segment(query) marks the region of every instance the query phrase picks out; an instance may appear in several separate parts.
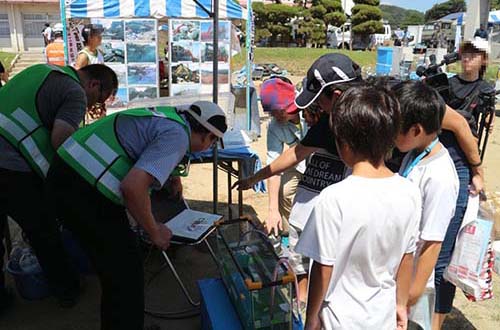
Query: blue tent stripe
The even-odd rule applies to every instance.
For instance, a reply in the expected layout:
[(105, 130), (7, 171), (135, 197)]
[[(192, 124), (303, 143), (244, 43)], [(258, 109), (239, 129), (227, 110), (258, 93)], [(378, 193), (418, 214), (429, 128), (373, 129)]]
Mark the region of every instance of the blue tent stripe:
[(500, 22), (500, 19), (494, 14), (492, 14), (491, 17), (493, 20), (493, 22)]
[(103, 6), (104, 17), (119, 17), (120, 15), (120, 0), (105, 0)]
[(71, 3), (70, 12), (70, 17), (87, 17), (87, 1), (85, 0), (76, 0)]
[(181, 17), (182, 15), (182, 8), (181, 1), (183, 0), (167, 0), (167, 17)]
[(135, 8), (134, 7), (134, 12), (136, 17), (148, 17), (151, 15), (150, 10), (150, 1), (148, 0), (134, 0)]
[[(205, 18), (210, 16), (198, 5), (196, 5), (196, 16), (198, 17)], [(210, 0), (199, 0), (199, 1), (203, 6), (206, 9), (210, 12), (212, 11), (212, 1)]]
[(243, 15), (243, 10), (241, 6), (232, 0), (227, 0), (227, 18), (243, 18), (247, 17)]

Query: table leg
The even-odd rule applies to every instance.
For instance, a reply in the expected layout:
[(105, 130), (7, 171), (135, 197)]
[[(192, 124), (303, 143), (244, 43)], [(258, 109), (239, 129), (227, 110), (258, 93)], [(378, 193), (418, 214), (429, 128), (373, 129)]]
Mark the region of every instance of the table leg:
[(191, 296), (177, 272), (170, 259), (165, 251), (161, 251), (169, 267), (177, 281), (183, 292), (188, 301), (192, 306), (197, 307), (200, 305), (200, 302), (194, 302), (194, 301)]
[[(228, 218), (230, 219), (234, 218), (232, 216), (232, 208), (231, 210), (232, 202), (232, 187), (231, 189), (232, 183), (232, 175), (230, 170), (228, 168), (227, 175), (228, 193)], [(232, 162), (231, 165), (232, 167)]]
[[(238, 190), (238, 217), (241, 217), (243, 214), (243, 191), (239, 189)], [(243, 179), (242, 174), (242, 161), (240, 160), (238, 160), (238, 180), (242, 180)]]

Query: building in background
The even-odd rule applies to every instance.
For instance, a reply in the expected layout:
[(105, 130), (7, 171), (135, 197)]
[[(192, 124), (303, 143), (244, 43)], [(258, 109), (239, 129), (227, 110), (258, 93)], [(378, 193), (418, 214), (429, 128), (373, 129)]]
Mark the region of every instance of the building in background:
[(44, 42), (41, 33), (44, 27), (44, 24), (48, 22), (52, 26), (56, 23), (60, 22), (60, 13), (59, 0), (2, 0), (0, 3), (0, 50), (14, 52), (22, 52), (30, 50), (44, 49)]

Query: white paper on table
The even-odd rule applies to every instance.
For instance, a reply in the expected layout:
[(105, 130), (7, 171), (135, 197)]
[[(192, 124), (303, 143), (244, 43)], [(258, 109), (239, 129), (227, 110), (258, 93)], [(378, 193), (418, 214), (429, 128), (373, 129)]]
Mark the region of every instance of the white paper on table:
[(186, 209), (169, 221), (164, 224), (166, 226), (171, 230), (174, 236), (195, 240), (199, 239), (203, 235), (213, 226), (216, 221), (220, 220), (223, 217), (220, 215), (202, 212), (189, 209)]

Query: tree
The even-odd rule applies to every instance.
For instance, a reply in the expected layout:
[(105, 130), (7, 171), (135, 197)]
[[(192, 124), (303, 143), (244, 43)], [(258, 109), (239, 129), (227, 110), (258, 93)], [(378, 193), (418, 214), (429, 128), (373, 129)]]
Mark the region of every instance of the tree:
[(364, 46), (361, 48), (366, 48), (369, 43), (371, 34), (382, 33), (384, 29), (382, 21), (382, 13), (379, 7), (380, 0), (354, 0), (355, 5), (352, 9), (351, 24), (352, 22), (352, 35), (351, 42), (358, 42)]
[(500, 0), (490, 0), (490, 10), (500, 10)]
[(263, 39), (269, 39), (271, 45), (280, 42), (285, 42), (290, 39), (291, 33), (291, 27), (290, 23), (292, 19), (298, 15), (300, 8), (279, 4), (270, 4), (266, 5), (260, 2), (253, 2), (252, 7), (255, 17), (254, 21), (256, 32), (255, 38), (257, 42), (261, 41)]
[(310, 16), (316, 20), (314, 24), (321, 24), (323, 27), (324, 39), (326, 42), (326, 36), (328, 32), (328, 25), (336, 26), (340, 26), (345, 23), (346, 17), (343, 11), (342, 6), (340, 0), (313, 0), (312, 2), (313, 4), (309, 10)]
[(465, 0), (451, 0), (435, 5), (425, 12), (425, 18), (426, 22), (436, 20), (441, 18), (451, 13), (464, 12), (466, 11), (466, 5)]

